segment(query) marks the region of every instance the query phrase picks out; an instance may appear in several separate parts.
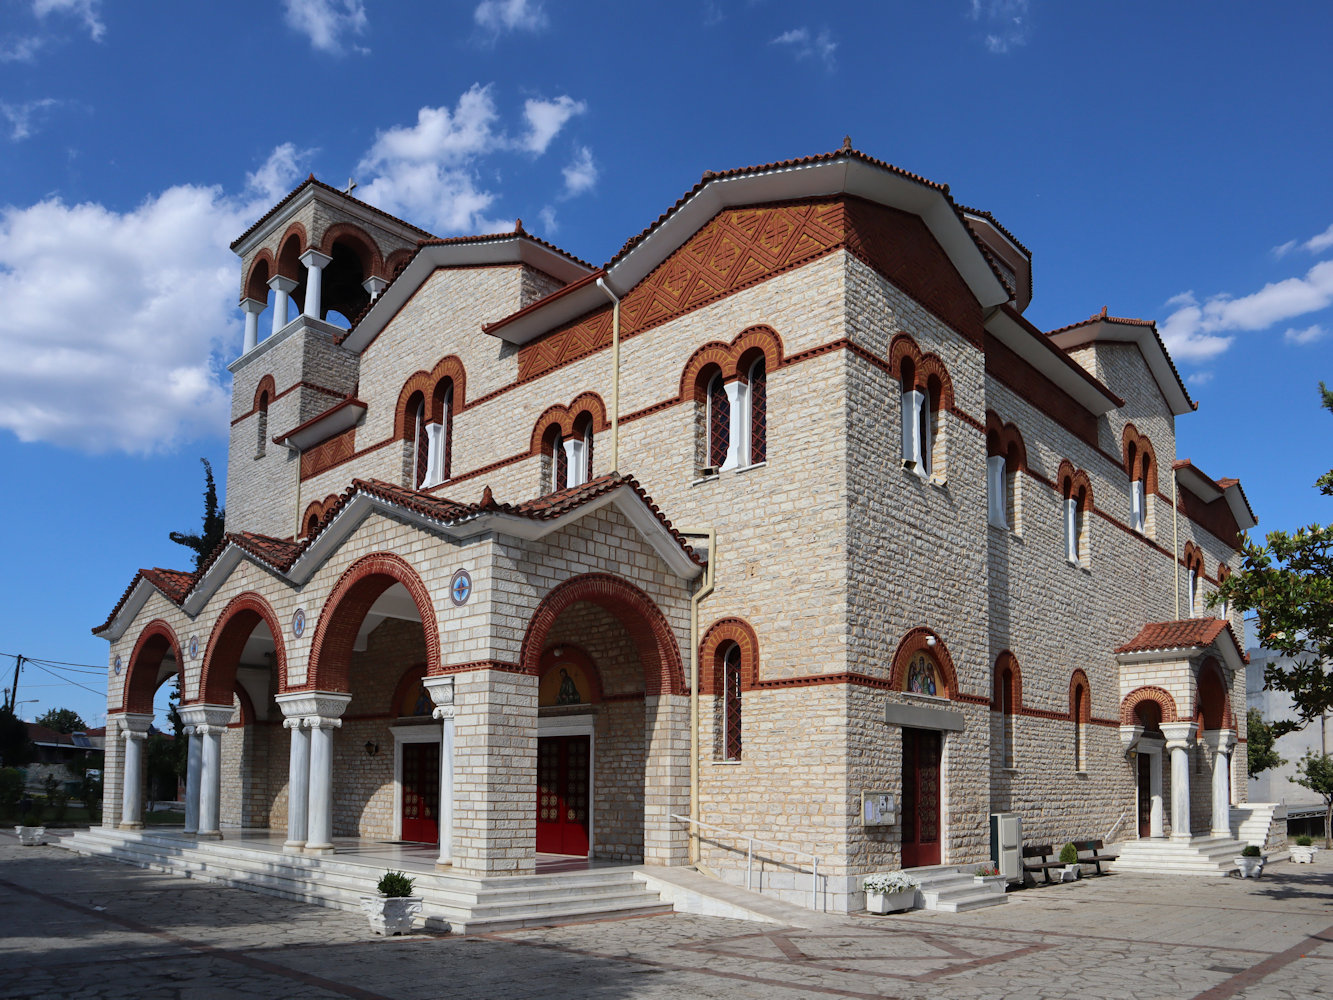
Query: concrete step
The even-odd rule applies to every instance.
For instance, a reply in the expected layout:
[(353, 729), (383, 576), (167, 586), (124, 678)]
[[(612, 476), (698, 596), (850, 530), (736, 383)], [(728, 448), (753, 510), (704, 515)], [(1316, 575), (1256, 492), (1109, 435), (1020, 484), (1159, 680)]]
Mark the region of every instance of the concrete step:
[(946, 912), (954, 912), (1001, 904), (1008, 902), (1004, 886), (978, 886), (970, 871), (964, 872), (957, 866), (931, 866), (923, 868), (909, 869), (910, 873), (917, 878), (919, 883), (916, 899), (916, 908)]

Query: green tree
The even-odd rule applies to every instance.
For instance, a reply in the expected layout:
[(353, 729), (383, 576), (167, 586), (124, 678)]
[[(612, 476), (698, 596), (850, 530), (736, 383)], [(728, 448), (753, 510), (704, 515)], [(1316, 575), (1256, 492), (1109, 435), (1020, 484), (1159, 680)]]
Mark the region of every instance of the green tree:
[(1297, 772), (1294, 779), (1297, 783), (1314, 791), (1322, 797), (1326, 806), (1325, 821), (1325, 848), (1333, 848), (1333, 755), (1325, 753), (1316, 754), (1308, 750), (1297, 764)]
[(1282, 766), (1288, 762), (1276, 752), (1274, 747), (1276, 740), (1273, 725), (1265, 721), (1258, 709), (1250, 708), (1247, 712), (1247, 764), (1249, 777), (1253, 777), (1265, 770)]
[(23, 767), (32, 761), (35, 755), (35, 749), (29, 737), (26, 724), (17, 718), (10, 708), (0, 708), (0, 765), (7, 767)]
[(195, 554), (195, 569), (198, 570), (206, 559), (222, 540), (225, 532), (225, 509), (218, 506), (216, 485), (211, 464), (207, 458), (200, 458), (205, 468), (206, 480), (204, 496), (204, 510), (202, 530), (199, 534), (176, 532), (169, 533), (170, 540), (193, 550)]
[[(1272, 722), (1274, 738), (1303, 728), (1333, 708), (1333, 678), (1324, 667), (1333, 662), (1333, 526), (1310, 525), (1290, 533), (1279, 531), (1269, 532), (1262, 546), (1245, 537), (1242, 545), (1243, 569), (1227, 579), (1209, 599), (1212, 605), (1225, 601), (1244, 612), (1257, 611), (1258, 638), (1265, 647), (1283, 654), (1284, 660), (1271, 662), (1265, 667), (1265, 688), (1288, 693), (1297, 717)], [(1315, 484), (1325, 496), (1333, 496), (1333, 469), (1319, 478)], [(1321, 406), (1333, 413), (1333, 392), (1320, 382)]]
[(36, 724), (56, 731), (65, 734), (84, 731), (87, 727), (82, 719), (75, 711), (65, 708), (53, 709), (49, 710), (36, 720)]

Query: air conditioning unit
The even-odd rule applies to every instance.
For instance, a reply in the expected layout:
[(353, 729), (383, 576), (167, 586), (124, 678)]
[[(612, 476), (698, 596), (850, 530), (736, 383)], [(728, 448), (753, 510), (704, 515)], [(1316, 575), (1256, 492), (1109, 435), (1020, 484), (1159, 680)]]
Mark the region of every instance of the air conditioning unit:
[(992, 860), (1007, 882), (1021, 882), (1023, 877), (1022, 858), (1022, 830), (1021, 817), (1014, 813), (999, 813), (990, 815), (990, 852)]

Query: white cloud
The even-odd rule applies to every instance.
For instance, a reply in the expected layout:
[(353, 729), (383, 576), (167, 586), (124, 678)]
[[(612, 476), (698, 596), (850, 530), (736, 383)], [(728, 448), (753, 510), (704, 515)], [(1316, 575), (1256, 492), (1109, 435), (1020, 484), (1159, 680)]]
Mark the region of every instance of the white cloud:
[[(364, 33), (369, 21), (362, 0), (283, 0), (287, 25), (308, 38), (314, 49), (332, 54), (340, 54), (348, 45), (347, 37)], [(367, 51), (359, 46), (349, 46), (359, 51)]]
[(1177, 307), (1161, 326), (1161, 333), (1168, 348), (1178, 359), (1201, 360), (1215, 356), (1231, 345), (1233, 332), (1264, 330), (1277, 323), (1326, 308), (1333, 303), (1333, 260), (1315, 264), (1305, 275), (1267, 284), (1257, 291), (1241, 297), (1219, 294), (1200, 304), (1192, 295), (1174, 297), (1170, 302)]
[(595, 185), (599, 175), (598, 169), (593, 160), (591, 152), (586, 146), (580, 146), (577, 151), (574, 158), (562, 171), (565, 182), (565, 197), (573, 197), (589, 190)]
[(298, 150), (293, 143), (289, 142), (276, 147), (265, 162), (259, 169), (246, 175), (247, 188), (269, 200), (275, 202), (288, 193), (301, 173), (301, 164), (309, 161), (315, 150)]
[(1207, 384), (1213, 380), (1214, 374), (1212, 371), (1200, 371), (1187, 376), (1186, 382), (1194, 386), (1202, 386)]
[(823, 29), (816, 34), (812, 34), (807, 27), (802, 26), (785, 32), (771, 40), (770, 44), (788, 46), (796, 59), (801, 60), (817, 56), (824, 64), (827, 71), (832, 72), (836, 67), (835, 53), (838, 44), (827, 29)]
[(106, 28), (100, 17), (101, 0), (33, 0), (32, 7), (33, 13), (39, 20), (53, 13), (57, 13), (80, 18), (87, 29), (92, 40), (100, 42), (105, 34)]
[[(240, 348), (241, 326), (235, 306), (239, 283), (237, 261), (227, 244), (271, 204), (266, 191), (253, 190), (230, 196), (218, 188), (178, 184), (122, 213), (94, 203), (71, 205), (58, 198), (0, 211), (0, 296), (7, 306), (0, 314), (0, 425), (24, 441), (42, 441), (88, 452), (157, 452), (200, 435), (226, 432), (229, 403), (224, 374), (212, 359), (232, 360)], [(279, 168), (267, 164), (253, 175), (277, 178)]]
[(1333, 223), (1322, 232), (1304, 241), (1290, 240), (1272, 249), (1273, 255), (1279, 258), (1283, 257), (1293, 250), (1299, 248), (1313, 254), (1319, 254), (1333, 246)]
[(1315, 324), (1300, 330), (1292, 328), (1287, 329), (1284, 334), (1284, 340), (1289, 343), (1302, 346), (1314, 343), (1326, 336), (1327, 332), (1321, 325)]
[(548, 205), (542, 208), (538, 214), (538, 218), (541, 228), (540, 233), (548, 239), (558, 232), (558, 227), (556, 213), (552, 206)]
[(523, 31), (536, 32), (547, 26), (548, 20), (541, 3), (527, 0), (484, 0), (474, 9), (474, 20), (481, 28), (497, 35), (503, 31)]
[(36, 36), (23, 36), (0, 46), (0, 63), (17, 62), (28, 63), (34, 61), (35, 56), (45, 43), (43, 38)]
[(551, 141), (571, 118), (586, 111), (586, 102), (576, 101), (565, 94), (552, 101), (530, 99), (525, 102), (524, 116), (529, 132), (519, 141), (523, 148), (538, 155), (545, 153)]
[(970, 0), (969, 18), (984, 25), (988, 29), (984, 37), (984, 43), (988, 51), (997, 54), (1003, 54), (1026, 44), (1030, 33), (1029, 0)]
[(0, 115), (9, 123), (10, 129), (9, 139), (19, 141), (29, 138), (36, 126), (36, 119), (49, 109), (59, 105), (60, 101), (53, 98), (46, 98), (15, 105), (0, 101)]

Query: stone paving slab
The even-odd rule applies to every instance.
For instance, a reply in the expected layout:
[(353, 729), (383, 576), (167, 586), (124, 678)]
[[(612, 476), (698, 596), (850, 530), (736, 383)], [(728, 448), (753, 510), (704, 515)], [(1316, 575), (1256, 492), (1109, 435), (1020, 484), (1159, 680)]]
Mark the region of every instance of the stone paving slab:
[(421, 935), (385, 940), (370, 935), (363, 916), (142, 870), (51, 848), (19, 848), (13, 838), (0, 836), (0, 998), (53, 998), (205, 1000), (266, 997), (428, 1000), (438, 997), (620, 1000), (691, 997), (802, 1000), (831, 997), (1066, 998), (1303, 998), (1333, 995), (1333, 864), (1271, 866), (1261, 881), (1120, 875), (1015, 892), (1006, 907), (959, 914), (924, 913), (833, 918), (807, 928), (680, 914), (533, 928), (473, 937)]

